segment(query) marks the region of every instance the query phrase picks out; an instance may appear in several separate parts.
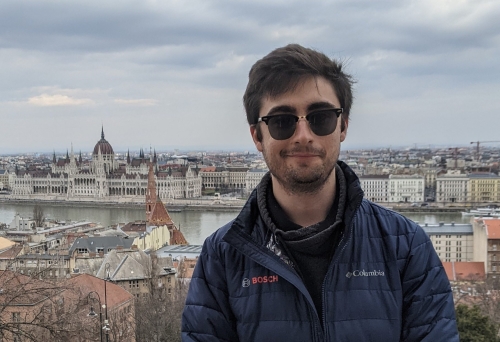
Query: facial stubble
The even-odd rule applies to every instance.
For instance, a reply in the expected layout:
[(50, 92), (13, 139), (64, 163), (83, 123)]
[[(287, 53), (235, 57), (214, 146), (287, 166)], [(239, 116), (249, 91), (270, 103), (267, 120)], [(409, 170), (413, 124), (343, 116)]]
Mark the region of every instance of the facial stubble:
[(282, 150), (279, 154), (279, 160), (270, 156), (265, 149), (262, 151), (265, 160), (273, 177), (287, 193), (294, 195), (306, 194), (308, 195), (318, 193), (324, 186), (330, 177), (335, 167), (338, 157), (338, 152), (333, 154), (330, 158), (326, 158), (327, 154), (324, 150), (314, 150), (323, 161), (322, 163), (313, 165), (306, 163), (299, 164), (294, 167), (290, 166), (285, 162), (290, 151)]

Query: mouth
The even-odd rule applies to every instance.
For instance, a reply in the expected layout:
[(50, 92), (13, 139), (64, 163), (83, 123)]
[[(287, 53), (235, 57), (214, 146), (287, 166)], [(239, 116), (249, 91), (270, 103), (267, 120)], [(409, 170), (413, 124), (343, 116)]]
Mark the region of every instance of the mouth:
[(313, 158), (317, 157), (321, 158), (323, 155), (322, 151), (315, 149), (314, 149), (308, 148), (310, 149), (305, 149), (285, 150), (281, 152), (282, 157), (299, 158)]

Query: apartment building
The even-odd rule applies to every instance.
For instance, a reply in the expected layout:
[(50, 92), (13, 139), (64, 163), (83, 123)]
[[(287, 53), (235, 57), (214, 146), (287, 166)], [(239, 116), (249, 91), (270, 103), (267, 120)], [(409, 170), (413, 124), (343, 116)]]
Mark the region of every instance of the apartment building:
[(424, 177), (419, 175), (413, 174), (415, 175), (389, 175), (389, 202), (420, 202), (424, 201), (424, 193), (425, 189), (424, 184)]
[(500, 177), (494, 174), (490, 173), (470, 173), (469, 176), (469, 191), (470, 197), (469, 199), (471, 203), (478, 202), (484, 203), (485, 202), (500, 202)]
[(460, 203), (468, 202), (469, 177), (458, 170), (449, 170), (446, 174), (438, 176), (436, 182), (436, 202)]
[(365, 198), (377, 203), (385, 202), (389, 201), (388, 191), (389, 187), (389, 175), (365, 175), (360, 177), (359, 176), (360, 183), (365, 195)]
[(246, 174), (245, 183), (245, 190), (247, 193), (251, 193), (257, 186), (260, 182), (264, 176), (269, 170), (265, 169), (249, 169)]
[(475, 249), (474, 250), (474, 261), (481, 261), (485, 263), (485, 269), (488, 276), (495, 278), (500, 276), (500, 219), (494, 218), (475, 218), (473, 222), (474, 242)]
[(424, 224), (422, 227), (429, 237), (440, 259), (444, 262), (453, 262), (474, 261), (474, 240), (472, 224), (438, 223), (440, 224)]

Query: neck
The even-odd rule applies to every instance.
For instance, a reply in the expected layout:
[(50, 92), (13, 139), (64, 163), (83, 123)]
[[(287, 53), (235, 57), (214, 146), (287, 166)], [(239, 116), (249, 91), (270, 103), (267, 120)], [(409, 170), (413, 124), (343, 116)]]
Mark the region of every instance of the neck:
[(278, 181), (272, 176), (273, 180), (272, 185), (273, 193), (279, 205), (287, 215), (291, 221), (303, 227), (307, 227), (322, 221), (326, 218), (335, 198), (336, 185), (335, 168), (325, 183), (317, 192), (311, 193), (291, 193), (284, 189)]

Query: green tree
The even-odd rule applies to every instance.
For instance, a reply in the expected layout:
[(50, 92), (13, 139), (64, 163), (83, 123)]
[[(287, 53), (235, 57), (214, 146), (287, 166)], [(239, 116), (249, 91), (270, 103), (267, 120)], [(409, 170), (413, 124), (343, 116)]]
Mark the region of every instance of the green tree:
[(496, 342), (500, 341), (497, 336), (498, 332), (498, 326), (491, 321), (488, 317), (482, 314), (478, 306), (474, 306), (470, 307), (460, 303), (456, 308), (456, 315), (459, 333), (461, 342)]

